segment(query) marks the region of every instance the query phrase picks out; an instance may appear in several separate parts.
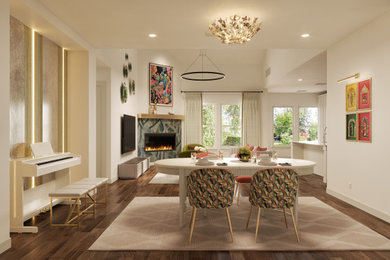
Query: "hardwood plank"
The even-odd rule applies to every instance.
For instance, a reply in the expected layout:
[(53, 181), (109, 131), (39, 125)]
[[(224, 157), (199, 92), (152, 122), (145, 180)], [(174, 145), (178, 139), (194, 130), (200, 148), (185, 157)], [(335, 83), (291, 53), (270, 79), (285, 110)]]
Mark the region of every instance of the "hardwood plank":
[[(372, 259), (379, 260), (390, 259), (390, 251), (314, 251), (282, 252), (246, 251), (87, 251), (94, 242), (136, 196), (178, 196), (179, 192), (178, 185), (170, 185), (148, 184), (156, 173), (155, 168), (151, 167), (147, 172), (136, 180), (119, 180), (109, 186), (109, 195), (107, 209), (100, 205), (97, 207), (96, 216), (88, 215), (82, 219), (80, 231), (75, 228), (61, 227), (51, 228), (49, 222), (49, 212), (41, 214), (35, 219), (40, 231), (36, 234), (11, 234), (12, 248), (0, 255), (0, 259), (124, 259), (232, 259), (236, 260), (249, 259), (316, 259), (348, 260), (353, 259)], [(326, 193), (326, 186), (322, 181), (321, 177), (314, 175), (300, 177), (300, 196), (313, 196), (390, 239), (390, 224), (383, 221), (348, 204)], [(56, 221), (62, 221), (66, 216), (68, 206), (58, 205), (54, 211)], [(242, 194), (242, 199), (246, 199), (249, 185), (243, 185)], [(32, 221), (27, 221), (26, 225), (31, 225)]]

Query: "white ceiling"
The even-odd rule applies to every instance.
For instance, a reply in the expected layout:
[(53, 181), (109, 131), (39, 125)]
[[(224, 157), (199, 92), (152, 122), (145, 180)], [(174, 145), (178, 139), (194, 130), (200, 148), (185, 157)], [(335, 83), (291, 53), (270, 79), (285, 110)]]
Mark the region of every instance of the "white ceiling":
[[(238, 48), (261, 49), (278, 48), (289, 49), (316, 48), (323, 49), (390, 9), (390, 1), (386, 0), (242, 0), (191, 0), (168, 0), (164, 1), (150, 0), (66, 0), (39, 0), (43, 4), (75, 31), (82, 35), (84, 39), (97, 48), (167, 49), (218, 49), (222, 48), (231, 49)], [(214, 19), (221, 17), (228, 17), (235, 13), (239, 15), (257, 16), (263, 23), (263, 29), (255, 36), (251, 42), (241, 46), (224, 46), (214, 37), (207, 36), (208, 26)], [(312, 37), (304, 39), (299, 36), (303, 33), (310, 33)], [(159, 36), (154, 39), (147, 38), (149, 33), (155, 33)]]
[[(200, 49), (206, 49), (209, 57), (219, 66), (230, 65), (254, 65), (259, 68), (259, 73), (263, 73), (266, 68), (262, 68), (268, 49), (303, 50), (323, 50), (360, 28), (382, 14), (390, 10), (390, 0), (192, 0), (168, 0), (164, 1), (146, 0), (11, 0), (11, 13), (28, 25), (43, 24), (44, 18), (34, 15), (27, 6), (31, 2), (38, 3), (49, 10), (55, 18), (64, 23), (89, 45), (99, 49), (151, 49), (167, 51), (180, 63), (187, 67), (198, 55)], [(319, 92), (325, 90), (326, 86), (315, 83), (326, 83), (326, 53), (324, 52), (317, 56), (300, 59), (299, 66), (292, 66), (283, 73), (275, 73), (280, 66), (272, 67), (273, 76), (278, 75), (268, 87), (271, 92), (295, 92), (300, 89), (309, 92)], [(228, 17), (233, 14), (244, 15), (260, 18), (264, 28), (249, 42), (242, 45), (225, 45), (208, 33), (208, 26), (215, 18)], [(80, 48), (62, 33), (56, 33), (54, 26), (45, 25), (46, 30), (38, 31), (61, 45), (70, 48)], [(301, 33), (311, 33), (311, 38), (300, 38)], [(157, 33), (157, 38), (152, 39), (148, 37), (148, 33)], [(304, 78), (303, 82), (297, 82), (297, 78)], [(283, 58), (284, 65), (289, 62)]]

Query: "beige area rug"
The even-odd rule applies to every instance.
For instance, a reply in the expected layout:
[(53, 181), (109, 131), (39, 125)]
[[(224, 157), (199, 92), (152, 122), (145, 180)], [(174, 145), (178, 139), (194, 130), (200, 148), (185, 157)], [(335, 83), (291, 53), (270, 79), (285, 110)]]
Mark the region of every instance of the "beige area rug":
[(150, 184), (179, 184), (179, 176), (177, 175), (172, 175), (161, 173), (157, 173), (152, 179), (149, 183)]
[[(239, 206), (235, 204), (230, 207), (230, 212), (235, 240), (232, 244), (224, 210), (199, 210), (197, 215), (192, 242), (188, 243), (189, 233), (188, 225), (181, 229), (178, 225), (178, 197), (137, 197), (132, 201), (95, 242), (89, 250), (270, 250), (274, 251), (293, 250), (390, 250), (390, 240), (384, 237), (340, 212), (313, 197), (299, 197), (299, 231), (301, 242), (297, 243), (291, 219), (288, 214), (289, 229), (285, 228), (282, 211), (268, 210), (263, 211), (261, 219), (258, 239), (256, 244), (254, 240), (257, 210), (253, 211), (248, 231), (245, 227), (249, 206), (248, 200), (243, 198)], [(189, 222), (190, 208), (186, 208), (186, 222)]]

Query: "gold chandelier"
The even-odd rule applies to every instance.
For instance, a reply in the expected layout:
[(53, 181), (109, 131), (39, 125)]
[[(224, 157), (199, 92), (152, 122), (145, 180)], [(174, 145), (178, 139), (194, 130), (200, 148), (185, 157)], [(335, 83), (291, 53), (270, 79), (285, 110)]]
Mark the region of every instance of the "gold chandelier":
[(209, 29), (213, 35), (220, 39), (224, 44), (241, 44), (251, 40), (251, 39), (261, 28), (261, 23), (257, 23), (258, 18), (257, 17), (252, 20), (247, 16), (241, 17), (235, 14), (228, 19), (228, 18), (215, 20), (209, 27)]

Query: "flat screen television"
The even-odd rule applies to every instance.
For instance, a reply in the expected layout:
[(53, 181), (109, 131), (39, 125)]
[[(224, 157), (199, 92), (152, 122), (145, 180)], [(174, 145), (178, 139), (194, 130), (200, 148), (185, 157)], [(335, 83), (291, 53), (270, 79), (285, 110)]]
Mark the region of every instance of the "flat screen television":
[(135, 124), (136, 118), (133, 116), (127, 115), (123, 115), (121, 122), (121, 152), (122, 154), (133, 151), (135, 150), (136, 132)]

